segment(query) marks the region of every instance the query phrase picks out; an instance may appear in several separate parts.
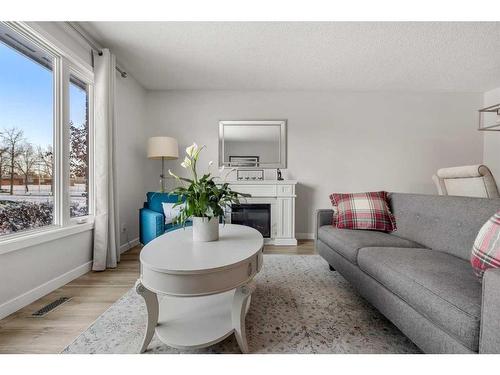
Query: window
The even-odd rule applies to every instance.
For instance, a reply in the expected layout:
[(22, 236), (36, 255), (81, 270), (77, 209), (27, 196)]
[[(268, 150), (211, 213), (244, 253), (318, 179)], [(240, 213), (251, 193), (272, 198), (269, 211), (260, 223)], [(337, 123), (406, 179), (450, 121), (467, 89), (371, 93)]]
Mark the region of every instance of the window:
[(70, 79), (69, 95), (70, 101), (70, 120), (69, 124), (70, 130), (70, 165), (70, 181), (69, 185), (70, 201), (70, 217), (76, 217), (88, 215), (89, 209), (89, 153), (89, 131), (88, 112), (89, 101), (88, 88), (87, 84), (72, 75)]
[(53, 87), (54, 75), (53, 71), (54, 61), (53, 57), (7, 29), (1, 27), (0, 32), (0, 174), (1, 178), (0, 201), (0, 235), (54, 224), (53, 173), (54, 96)]
[(43, 40), (32, 34), (31, 30), (19, 23), (0, 22), (0, 240), (35, 230), (71, 225), (71, 218), (80, 218), (92, 214), (92, 197), (91, 138), (92, 120), (91, 111), (93, 74), (88, 68)]

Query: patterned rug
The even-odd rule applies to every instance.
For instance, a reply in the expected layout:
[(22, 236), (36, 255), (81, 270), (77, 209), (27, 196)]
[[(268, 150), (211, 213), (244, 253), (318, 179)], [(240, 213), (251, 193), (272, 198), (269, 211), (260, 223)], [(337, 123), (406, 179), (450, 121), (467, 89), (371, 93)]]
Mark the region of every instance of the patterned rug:
[[(337, 272), (329, 271), (327, 263), (317, 255), (300, 256), (294, 255), (265, 255), (263, 270), (256, 276), (257, 288), (252, 297), (251, 306), (246, 318), (247, 337), (251, 353), (420, 353), (418, 348), (374, 308), (358, 295), (346, 280)], [(146, 323), (146, 308), (141, 297), (136, 294), (135, 290), (131, 289), (101, 316), (71, 344), (62, 353), (138, 353)], [(233, 334), (220, 343), (208, 348), (190, 351), (181, 351), (166, 346), (155, 336), (150, 344), (146, 353), (240, 353)]]

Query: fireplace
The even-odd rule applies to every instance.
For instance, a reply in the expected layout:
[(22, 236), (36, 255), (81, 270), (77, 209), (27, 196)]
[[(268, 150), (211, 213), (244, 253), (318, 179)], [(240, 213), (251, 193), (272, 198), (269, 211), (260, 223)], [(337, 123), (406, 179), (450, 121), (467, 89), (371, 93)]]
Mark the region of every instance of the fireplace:
[(258, 230), (262, 234), (264, 238), (271, 238), (271, 204), (235, 204), (231, 206), (231, 223), (249, 226)]

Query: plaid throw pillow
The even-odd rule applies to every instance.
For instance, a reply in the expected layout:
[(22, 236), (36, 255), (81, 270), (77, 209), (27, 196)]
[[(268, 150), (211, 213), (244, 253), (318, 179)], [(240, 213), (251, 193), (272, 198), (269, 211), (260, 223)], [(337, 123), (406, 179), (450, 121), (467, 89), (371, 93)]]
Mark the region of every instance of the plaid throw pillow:
[(336, 227), (340, 229), (353, 229), (376, 230), (387, 232), (391, 232), (396, 230), (396, 224), (394, 216), (390, 211), (387, 199), (387, 192), (382, 191), (380, 192), (373, 192), (348, 194), (334, 193), (330, 195), (330, 199), (334, 207), (335, 215), (333, 222)]
[(471, 264), (476, 275), (477, 275), (481, 280), (485, 271), (490, 268), (500, 268), (500, 211), (499, 211), (487, 221), (480, 230), (475, 240), (472, 251), (471, 260)]

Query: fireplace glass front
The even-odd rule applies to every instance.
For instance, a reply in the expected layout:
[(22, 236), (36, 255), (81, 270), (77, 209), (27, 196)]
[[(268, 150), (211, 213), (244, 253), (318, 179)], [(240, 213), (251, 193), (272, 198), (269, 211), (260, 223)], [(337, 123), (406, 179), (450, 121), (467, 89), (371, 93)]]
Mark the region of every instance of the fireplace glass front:
[(231, 206), (231, 223), (249, 226), (257, 230), (262, 234), (264, 238), (271, 238), (271, 204), (236, 204)]

